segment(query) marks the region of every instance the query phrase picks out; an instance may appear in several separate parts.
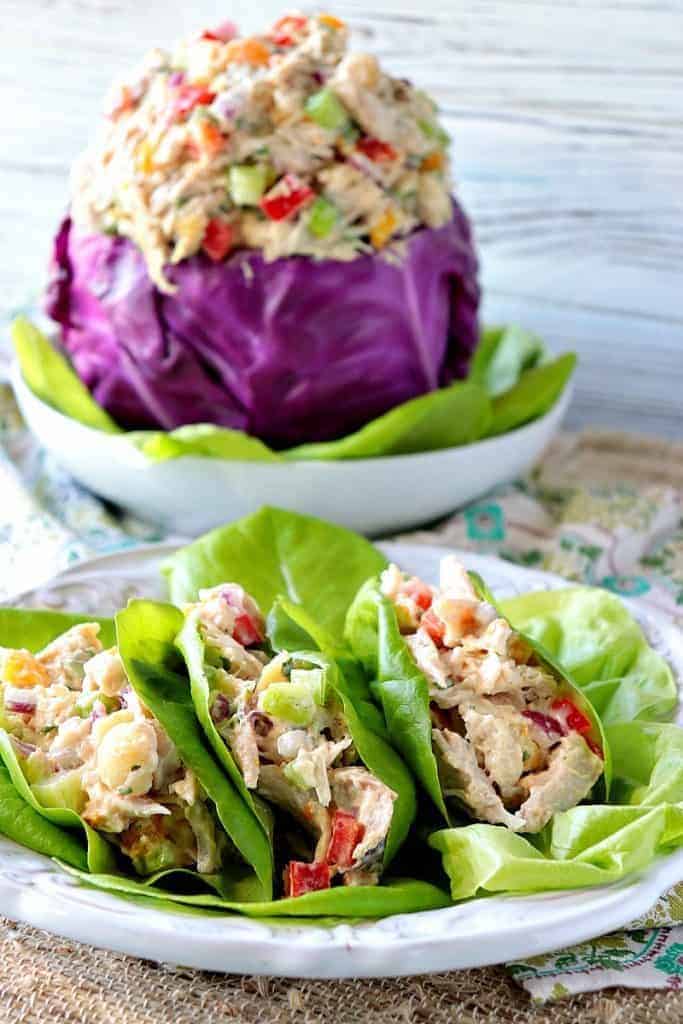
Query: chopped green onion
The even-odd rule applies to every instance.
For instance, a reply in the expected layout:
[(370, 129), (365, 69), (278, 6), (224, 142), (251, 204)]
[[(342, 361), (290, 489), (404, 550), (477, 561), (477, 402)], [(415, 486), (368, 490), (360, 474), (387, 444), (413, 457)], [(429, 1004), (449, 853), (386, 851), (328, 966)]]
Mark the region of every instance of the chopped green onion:
[(346, 128), (349, 123), (349, 117), (345, 108), (332, 90), (326, 87), (313, 94), (306, 102), (305, 107), (306, 112), (312, 120), (325, 129), (338, 132)]
[(269, 170), (267, 165), (259, 165), (234, 165), (230, 167), (228, 174), (228, 187), (230, 195), (236, 205), (245, 206), (257, 206), (267, 186)]
[(308, 221), (308, 229), (314, 236), (321, 239), (327, 237), (333, 229), (338, 219), (338, 212), (336, 207), (330, 202), (322, 197), (318, 197), (312, 207)]

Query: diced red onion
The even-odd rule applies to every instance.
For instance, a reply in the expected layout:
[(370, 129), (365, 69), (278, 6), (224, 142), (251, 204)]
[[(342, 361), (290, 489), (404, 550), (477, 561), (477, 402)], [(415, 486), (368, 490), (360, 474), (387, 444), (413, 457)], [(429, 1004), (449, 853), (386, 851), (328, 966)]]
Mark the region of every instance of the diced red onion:
[(24, 689), (7, 685), (4, 689), (4, 706), (7, 711), (11, 713), (22, 714), (32, 714), (36, 707), (37, 699), (35, 692), (31, 689)]
[(186, 76), (184, 71), (178, 70), (171, 73), (168, 80), (168, 84), (173, 87), (181, 86), (184, 83)]
[(19, 740), (15, 736), (11, 736), (11, 741), (17, 752), (26, 757), (36, 751), (36, 746), (32, 744)]
[(211, 709), (211, 717), (214, 723), (220, 723), (230, 716), (230, 704), (227, 698), (224, 694), (218, 693), (215, 697)]
[(265, 713), (258, 711), (253, 711), (248, 716), (248, 721), (255, 734), (262, 737), (268, 736), (273, 727), (273, 720)]
[(548, 735), (556, 734), (562, 736), (566, 734), (566, 731), (558, 720), (544, 713), (532, 710), (525, 710), (521, 713), (540, 728)]
[(94, 702), (90, 716), (91, 721), (95, 721), (103, 717), (106, 717), (107, 711), (105, 706), (102, 701), (98, 700)]

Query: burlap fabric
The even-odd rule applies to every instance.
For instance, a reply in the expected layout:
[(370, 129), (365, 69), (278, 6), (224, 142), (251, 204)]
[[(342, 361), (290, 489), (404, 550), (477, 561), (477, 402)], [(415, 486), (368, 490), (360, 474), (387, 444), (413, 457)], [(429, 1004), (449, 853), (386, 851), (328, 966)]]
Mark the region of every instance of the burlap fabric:
[[(461, 971), (423, 977), (378, 981), (310, 982), (227, 976), (176, 968), (104, 952), (0, 919), (0, 1020), (17, 1024), (146, 1024), (192, 1024), (231, 1021), (353, 1024), (371, 1020), (380, 1024), (444, 1024), (448, 1022), (500, 1022), (504, 1024), (592, 1024), (655, 1024), (683, 1021), (683, 994), (675, 991), (633, 991), (618, 989), (585, 995), (535, 1007), (502, 968)], [(609, 433), (562, 437), (554, 444), (553, 457), (544, 461), (542, 472), (549, 485), (591, 480), (683, 488), (683, 445)], [(420, 539), (434, 539), (435, 534), (420, 534)]]
[(105, 953), (29, 928), (4, 922), (0, 934), (0, 1019), (9, 1024), (204, 1024), (235, 1022), (266, 1024), (355, 1024), (371, 1020), (377, 1024), (465, 1024), (488, 1021), (503, 1024), (675, 1024), (683, 1019), (683, 995), (673, 992), (643, 992), (620, 990), (592, 994), (538, 1007), (531, 1004), (528, 996), (499, 968), (455, 972), (431, 976), (381, 981), (305, 982), (227, 976), (165, 966), (118, 955)]

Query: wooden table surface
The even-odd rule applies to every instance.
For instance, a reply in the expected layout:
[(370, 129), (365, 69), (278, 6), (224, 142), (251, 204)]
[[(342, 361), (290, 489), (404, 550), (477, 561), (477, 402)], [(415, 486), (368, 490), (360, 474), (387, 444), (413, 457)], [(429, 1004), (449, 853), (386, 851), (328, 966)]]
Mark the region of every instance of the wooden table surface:
[[(679, 0), (470, 0), (465, 4), (452, 0), (335, 0), (332, 9), (355, 25), (355, 43), (376, 51), (391, 69), (418, 82), (437, 98), (454, 141), (454, 161), (459, 193), (474, 219), (481, 256), (487, 322), (516, 321), (538, 331), (557, 349), (574, 348), (582, 358), (569, 426), (598, 425), (683, 437), (683, 6)], [(155, 0), (0, 0), (0, 105), (5, 123), (0, 150), (0, 228), (3, 254), (0, 275), (0, 313), (6, 314), (40, 289), (51, 235), (66, 201), (69, 164), (88, 139), (108, 81), (137, 61), (145, 49), (230, 16), (248, 30), (260, 27), (284, 8), (284, 2), (257, 0), (248, 5), (202, 1), (184, 5)]]

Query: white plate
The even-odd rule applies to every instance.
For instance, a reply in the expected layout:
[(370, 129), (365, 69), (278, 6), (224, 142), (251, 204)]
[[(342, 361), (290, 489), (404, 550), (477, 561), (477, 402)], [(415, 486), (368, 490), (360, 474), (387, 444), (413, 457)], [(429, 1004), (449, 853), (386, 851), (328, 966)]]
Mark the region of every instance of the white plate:
[(367, 534), (395, 531), (438, 518), (504, 482), (519, 476), (535, 462), (558, 429), (570, 400), (571, 387), (567, 387), (559, 401), (544, 417), (504, 435), (468, 445), (430, 453), (341, 461), (304, 461), (281, 463), (230, 461), (192, 455), (153, 464), (123, 438), (93, 430), (57, 412), (30, 391), (15, 362), (10, 376), (21, 411), (30, 429), (81, 484), (105, 498), (180, 535), (194, 536), (269, 504), (324, 518)]
[[(0, 840), (0, 913), (66, 937), (124, 953), (215, 971), (295, 977), (326, 978), (397, 976), (487, 965), (544, 953), (618, 928), (646, 912), (666, 889), (683, 878), (683, 850), (660, 859), (646, 873), (606, 887), (515, 897), (493, 897), (468, 901), (446, 909), (392, 917), (381, 921), (334, 926), (273, 924), (237, 917), (197, 917), (141, 905), (84, 887), (57, 869), (50, 860), (25, 850), (8, 840)], [(157, 566), (171, 549), (166, 545), (93, 560), (13, 603), (109, 615), (133, 595), (164, 596)], [(469, 567), (480, 572), (498, 595), (506, 596), (534, 589), (553, 589), (567, 585), (559, 577), (523, 569), (496, 559), (463, 553), (461, 557)], [(683, 683), (683, 636), (667, 618), (645, 609), (636, 599), (625, 602), (639, 619), (653, 647), (667, 659)], [(444, 549), (386, 543), (381, 549), (404, 568), (436, 583), (438, 562)]]

